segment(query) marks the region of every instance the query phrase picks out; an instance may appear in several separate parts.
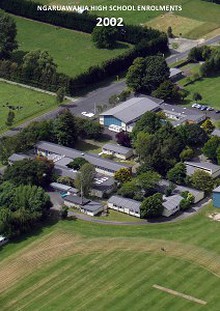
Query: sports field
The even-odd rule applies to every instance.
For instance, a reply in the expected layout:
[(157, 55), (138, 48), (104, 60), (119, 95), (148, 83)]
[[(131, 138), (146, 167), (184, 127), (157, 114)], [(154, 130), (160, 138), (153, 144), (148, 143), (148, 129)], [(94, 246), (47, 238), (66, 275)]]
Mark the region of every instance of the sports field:
[(220, 6), (212, 3), (200, 0), (171, 0), (168, 2), (165, 0), (156, 1), (152, 0), (138, 0), (134, 2), (133, 0), (126, 0), (121, 3), (116, 0), (79, 0), (74, 3), (69, 0), (40, 0), (44, 4), (84, 5), (124, 5), (128, 6), (137, 5), (182, 5), (183, 10), (179, 12), (165, 14), (161, 11), (135, 11), (131, 10), (121, 11), (99, 11), (93, 12), (98, 15), (105, 16), (123, 17), (125, 22), (129, 24), (146, 24), (153, 27), (166, 31), (168, 26), (173, 26), (175, 36), (182, 33), (182, 35), (193, 39), (202, 37), (216, 29), (219, 29), (218, 34), (220, 34)]
[(14, 109), (15, 117), (13, 126), (19, 125), (18, 124), (34, 117), (52, 109), (56, 107), (57, 105), (56, 101), (56, 97), (38, 92), (36, 91), (2, 82), (0, 82), (0, 132), (4, 131), (7, 128), (5, 124), (9, 109), (6, 104), (16, 107), (20, 107), (20, 109)]
[[(79, 221), (63, 221), (37, 232), (35, 236), (27, 238), (19, 243), (9, 244), (0, 252), (0, 303), (2, 311), (29, 310), (55, 311), (90, 310), (146, 310), (157, 311), (161, 310), (190, 311), (198, 310), (219, 311), (220, 307), (219, 293), (220, 287), (220, 223), (209, 219), (206, 215), (211, 211), (206, 207), (200, 214), (182, 222), (169, 224), (157, 225), (114, 226), (95, 224)], [(188, 300), (189, 295), (194, 301)], [(206, 303), (201, 305), (199, 301)]]
[(125, 52), (125, 50), (129, 48), (129, 44), (119, 44), (119, 48), (113, 50), (99, 49), (96, 48), (91, 40), (91, 35), (84, 33), (70, 30), (32, 21), (22, 18), (14, 16), (17, 27), (17, 39), (19, 43), (19, 49), (25, 51), (29, 51), (38, 49), (43, 50), (47, 50), (53, 57), (55, 62), (58, 66), (58, 71), (69, 75), (73, 77), (87, 70), (90, 66), (98, 65), (105, 61)]

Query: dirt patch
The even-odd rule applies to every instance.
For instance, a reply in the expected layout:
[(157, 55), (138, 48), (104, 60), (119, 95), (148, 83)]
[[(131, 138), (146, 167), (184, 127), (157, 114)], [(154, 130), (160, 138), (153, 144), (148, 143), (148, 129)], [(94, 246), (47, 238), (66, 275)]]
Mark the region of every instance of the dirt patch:
[(206, 305), (207, 303), (206, 301), (196, 298), (192, 296), (181, 293), (168, 288), (163, 287), (155, 284), (155, 285), (152, 286), (152, 287), (160, 290), (167, 293), (172, 294), (172, 295), (181, 297), (187, 300), (192, 301), (199, 304)]
[(211, 213), (213, 214), (210, 214), (207, 216), (215, 221), (220, 221), (220, 213)]

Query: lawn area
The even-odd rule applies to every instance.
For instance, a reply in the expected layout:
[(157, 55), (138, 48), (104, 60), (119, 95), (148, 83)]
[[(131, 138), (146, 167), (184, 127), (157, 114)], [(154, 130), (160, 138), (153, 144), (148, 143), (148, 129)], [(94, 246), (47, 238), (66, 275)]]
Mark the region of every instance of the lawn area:
[(29, 20), (19, 17), (13, 16), (16, 22), (18, 35), (17, 36), (19, 44), (19, 50), (28, 51), (39, 49), (48, 51), (53, 57), (55, 62), (58, 66), (58, 71), (67, 74), (71, 76), (75, 76), (85, 71), (90, 67), (101, 63), (116, 56), (125, 52), (131, 45), (119, 43), (119, 48), (111, 50), (103, 49), (96, 49), (91, 39), (91, 35), (86, 33), (78, 32), (41, 23)]
[(94, 143), (93, 145), (93, 143), (89, 143), (84, 141), (78, 141), (75, 146), (76, 149), (84, 152), (93, 153), (97, 154), (101, 152), (102, 150), (100, 146), (95, 144), (95, 140)]
[(15, 120), (13, 126), (15, 126), (25, 121), (52, 109), (58, 106), (57, 105), (55, 96), (53, 96), (18, 86), (5, 83), (0, 81), (0, 131), (1, 132), (7, 129), (5, 123), (9, 109), (5, 105), (8, 104), (16, 107), (19, 106), (23, 107), (19, 110), (15, 110)]
[[(179, 35), (180, 32), (185, 36), (192, 39), (199, 38), (214, 30), (219, 28), (218, 34), (220, 34), (220, 6), (212, 3), (200, 0), (170, 0), (168, 4), (166, 0), (162, 0), (157, 3), (153, 0), (138, 0), (135, 2), (132, 0), (124, 0), (122, 4), (115, 0), (87, 0), (87, 3), (83, 0), (79, 0), (74, 5), (128, 5), (162, 5), (182, 5), (183, 10), (178, 12), (165, 14), (163, 11), (132, 11), (128, 10), (124, 11), (116, 10), (118, 11), (97, 11), (92, 13), (103, 16), (108, 16), (123, 17), (125, 22), (129, 24), (144, 24), (149, 22), (149, 26), (155, 27), (161, 30), (165, 30), (166, 32), (168, 26), (172, 26), (175, 35)], [(56, 4), (73, 5), (71, 1), (67, 0), (40, 0), (44, 4)]]
[[(212, 220), (207, 217), (213, 209), (207, 206), (202, 212), (184, 221), (175, 223), (156, 225), (113, 226), (96, 224), (80, 221), (61, 221), (50, 227), (46, 227), (38, 231), (33, 237), (28, 237), (19, 243), (11, 243), (2, 249), (0, 255), (0, 303), (2, 311), (23, 311), (96, 310), (144, 310), (157, 311), (161, 310), (190, 311), (204, 310), (211, 311), (220, 311), (219, 293), (220, 285), (220, 223)], [(207, 305), (202, 305), (161, 291), (152, 287), (156, 284), (205, 301)], [(161, 251), (162, 246), (166, 251)]]
[[(213, 76), (215, 77), (204, 78), (186, 86), (184, 88), (190, 92), (186, 99), (190, 101), (191, 105), (193, 101), (192, 95), (193, 97), (193, 93), (197, 92), (201, 94), (203, 98), (201, 102), (201, 104), (208, 105), (214, 108), (219, 109), (220, 109), (220, 87), (219, 89), (220, 81), (220, 76)], [(195, 66), (192, 70), (192, 74), (198, 71), (196, 67)], [(179, 82), (182, 86), (184, 84), (186, 80), (184, 79)]]

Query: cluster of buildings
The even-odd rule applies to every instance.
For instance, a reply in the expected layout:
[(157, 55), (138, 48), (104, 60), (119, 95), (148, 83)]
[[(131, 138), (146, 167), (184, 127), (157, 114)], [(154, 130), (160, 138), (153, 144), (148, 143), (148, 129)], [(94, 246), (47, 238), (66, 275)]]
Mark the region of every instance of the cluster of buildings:
[(199, 111), (180, 107), (176, 105), (171, 105), (166, 103), (162, 100), (154, 97), (148, 96), (143, 96), (141, 97), (135, 97), (128, 100), (120, 104), (115, 107), (104, 112), (100, 114), (99, 120), (100, 124), (114, 131), (123, 131), (132, 132), (135, 124), (146, 112), (156, 112), (163, 111), (168, 119), (175, 127), (187, 123), (191, 123), (198, 124), (202, 122), (206, 119), (206, 114), (202, 113)]

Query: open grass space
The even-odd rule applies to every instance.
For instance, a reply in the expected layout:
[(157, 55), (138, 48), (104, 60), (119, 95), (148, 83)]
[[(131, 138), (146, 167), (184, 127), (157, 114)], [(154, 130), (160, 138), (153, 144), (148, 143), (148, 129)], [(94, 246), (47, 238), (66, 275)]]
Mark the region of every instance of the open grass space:
[(109, 209), (108, 212), (109, 213), (105, 216), (98, 216), (94, 218), (101, 219), (108, 221), (112, 221), (127, 222), (139, 222), (142, 220), (139, 218), (135, 217), (119, 212)]
[[(66, 310), (147, 310), (156, 311), (160, 310), (191, 311), (198, 310), (219, 311), (220, 307), (219, 293), (220, 285), (220, 223), (208, 218), (208, 214), (215, 210), (207, 206), (203, 211), (187, 220), (178, 223), (164, 224), (159, 225), (151, 224), (144, 226), (139, 225), (129, 226), (117, 226), (103, 225), (78, 221), (61, 221), (52, 226), (45, 227), (34, 235), (23, 240), (18, 243), (11, 243), (2, 249), (0, 255), (0, 303), (2, 311), (28, 310), (43, 310), (47, 311)], [(203, 305), (197, 301), (203, 301), (207, 303)], [(190, 297), (196, 298), (191, 300), (185, 298)], [(162, 291), (157, 288), (167, 289)]]
[(96, 49), (89, 34), (78, 32), (41, 23), (29, 20), (19, 17), (13, 16), (16, 22), (18, 35), (17, 36), (20, 50), (26, 51), (37, 50), (37, 49), (46, 50), (53, 56), (55, 62), (58, 66), (58, 71), (69, 75), (73, 77), (89, 69), (89, 67), (100, 64), (104, 61), (113, 58), (113, 57), (123, 53), (131, 46), (123, 43), (119, 43), (118, 48), (113, 50), (101, 49)]
[(134, 4), (134, 0), (126, 0), (120, 3), (116, 0), (87, 0), (85, 4), (85, 0), (80, 0), (73, 4), (70, 0), (39, 0), (44, 4), (84, 5), (127, 5), (125, 6), (134, 5), (174, 5), (182, 5), (182, 11), (176, 12), (171, 14), (169, 13), (164, 15), (164, 11), (141, 11), (127, 10), (123, 11), (119, 10), (115, 11), (97, 11), (92, 13), (103, 16), (108, 16), (123, 17), (125, 22), (129, 24), (144, 24), (148, 22), (153, 27), (155, 27), (161, 30), (167, 30), (167, 26), (172, 26), (174, 30), (174, 34), (179, 35), (180, 32), (185, 36), (192, 39), (203, 37), (214, 30), (218, 29), (218, 33), (214, 35), (220, 34), (220, 6), (212, 3), (199, 0), (170, 0), (168, 4), (166, 0), (162, 0), (157, 3), (153, 0), (137, 0)]
[[(219, 89), (220, 81), (220, 75), (216, 75), (216, 76), (206, 78), (202, 78), (184, 87), (184, 88), (190, 92), (186, 99), (190, 104), (194, 102), (192, 97), (193, 93), (197, 92), (201, 94), (203, 98), (201, 102), (201, 104), (208, 105), (214, 108), (219, 109), (220, 109), (220, 87)], [(189, 64), (180, 68), (188, 75), (192, 75), (196, 73), (199, 73), (199, 69), (200, 65), (196, 64)], [(179, 84), (183, 86), (187, 81), (185, 77), (184, 79), (180, 80)]]
[(0, 81), (0, 133), (8, 128), (5, 124), (9, 109), (6, 104), (16, 107), (21, 107), (18, 111), (18, 109), (14, 110), (15, 114), (15, 119), (13, 125), (14, 126), (25, 121), (52, 109), (56, 107), (57, 105), (56, 101), (56, 97), (18, 86), (6, 83)]

